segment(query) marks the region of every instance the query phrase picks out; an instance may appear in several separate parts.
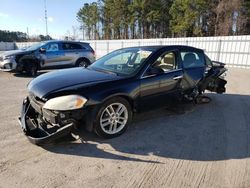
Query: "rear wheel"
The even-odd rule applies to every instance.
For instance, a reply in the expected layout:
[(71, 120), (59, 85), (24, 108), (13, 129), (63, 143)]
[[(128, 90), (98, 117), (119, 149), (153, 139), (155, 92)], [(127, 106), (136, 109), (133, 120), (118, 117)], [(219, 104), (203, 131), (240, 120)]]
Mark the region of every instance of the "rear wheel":
[(118, 97), (111, 99), (106, 102), (102, 105), (98, 111), (97, 116), (97, 118), (94, 124), (94, 126), (96, 134), (102, 137), (108, 138), (112, 138), (120, 135), (125, 132), (132, 118), (132, 111), (130, 105), (127, 100), (124, 99), (119, 97)]
[(88, 67), (90, 63), (85, 59), (80, 59), (76, 62), (76, 66), (79, 67), (84, 67), (84, 68)]

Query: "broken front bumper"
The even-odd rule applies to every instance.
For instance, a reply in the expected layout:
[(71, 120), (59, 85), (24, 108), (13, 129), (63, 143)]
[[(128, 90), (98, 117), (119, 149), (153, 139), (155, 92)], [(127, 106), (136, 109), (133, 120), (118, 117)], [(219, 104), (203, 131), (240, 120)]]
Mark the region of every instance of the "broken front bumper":
[(23, 102), (21, 113), (21, 115), (18, 119), (22, 129), (25, 134), (28, 138), (31, 143), (39, 145), (45, 144), (64, 136), (70, 133), (75, 126), (75, 122), (71, 122), (61, 127), (60, 127), (53, 132), (46, 131), (41, 124), (42, 123), (37, 122), (35, 118), (32, 118), (34, 109), (32, 109), (32, 107), (30, 103), (29, 98), (26, 98)]

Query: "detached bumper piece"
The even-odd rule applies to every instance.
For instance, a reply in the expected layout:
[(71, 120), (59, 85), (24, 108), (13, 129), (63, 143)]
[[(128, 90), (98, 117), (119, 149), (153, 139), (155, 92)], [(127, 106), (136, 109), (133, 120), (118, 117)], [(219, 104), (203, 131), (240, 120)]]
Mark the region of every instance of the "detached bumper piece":
[(62, 126), (52, 125), (43, 121), (41, 121), (36, 117), (39, 115), (34, 109), (31, 105), (29, 100), (27, 97), (23, 102), (21, 113), (21, 117), (19, 117), (19, 122), (23, 131), (28, 138), (30, 142), (37, 145), (41, 145), (49, 143), (53, 141), (70, 133), (76, 124), (74, 122), (70, 122), (67, 124)]

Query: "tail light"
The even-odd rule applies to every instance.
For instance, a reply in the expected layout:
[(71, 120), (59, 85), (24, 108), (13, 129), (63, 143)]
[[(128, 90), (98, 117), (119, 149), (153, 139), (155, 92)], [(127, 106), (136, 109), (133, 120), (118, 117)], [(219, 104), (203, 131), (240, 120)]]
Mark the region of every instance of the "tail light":
[(91, 50), (91, 52), (96, 59), (96, 55), (94, 50)]

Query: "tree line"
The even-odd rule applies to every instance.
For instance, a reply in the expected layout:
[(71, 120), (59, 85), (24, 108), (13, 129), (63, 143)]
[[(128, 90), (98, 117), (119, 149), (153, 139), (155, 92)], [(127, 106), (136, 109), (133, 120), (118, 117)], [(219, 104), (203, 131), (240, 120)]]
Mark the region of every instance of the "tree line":
[(48, 36), (41, 35), (28, 37), (27, 33), (25, 33), (17, 31), (12, 31), (0, 30), (0, 42), (37, 42), (41, 41), (52, 40), (52, 36), (51, 38), (48, 34)]
[(92, 3), (85, 3), (81, 9), (77, 12), (77, 19), (81, 24), (81, 28), (84, 36), (88, 39), (125, 39), (148, 38), (181, 37), (211, 36), (238, 35), (250, 34), (250, 0), (184, 0), (99, 0)]

